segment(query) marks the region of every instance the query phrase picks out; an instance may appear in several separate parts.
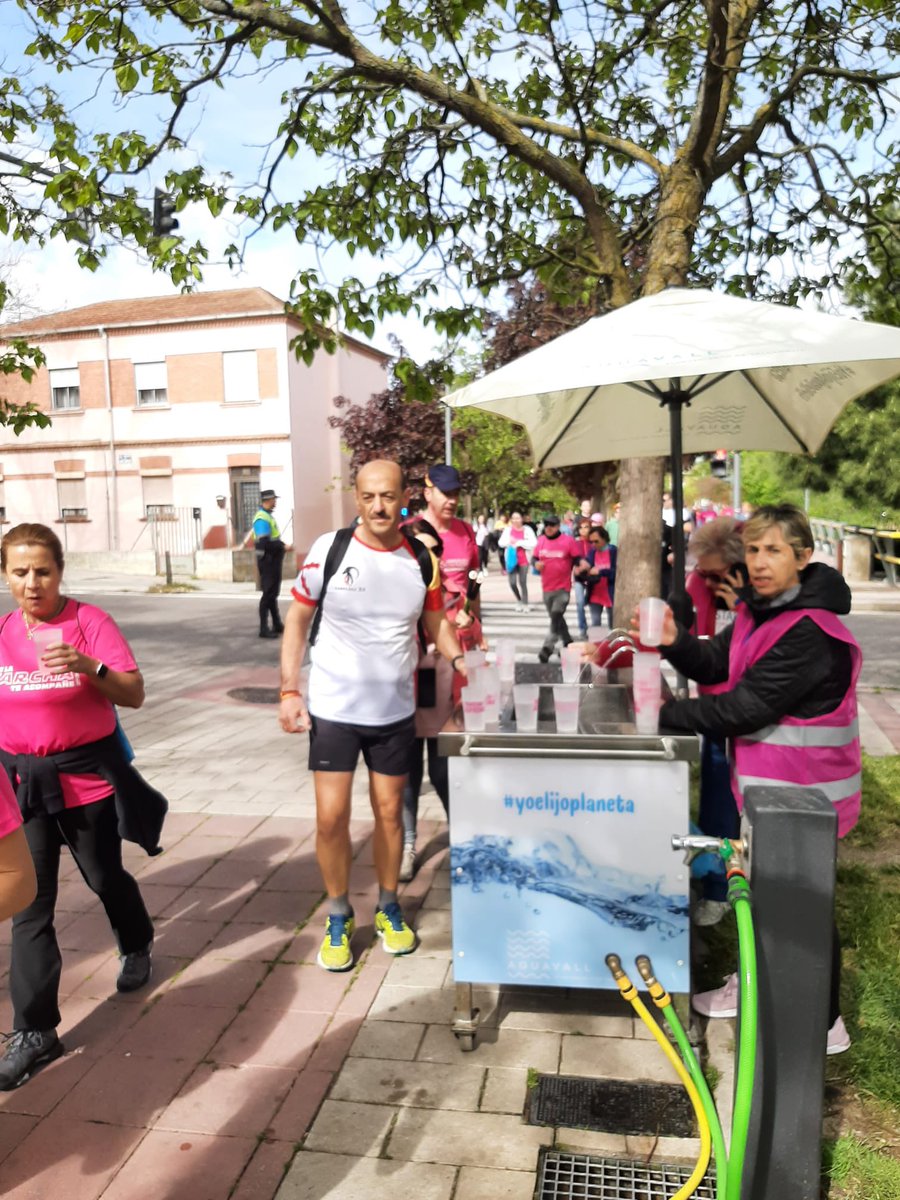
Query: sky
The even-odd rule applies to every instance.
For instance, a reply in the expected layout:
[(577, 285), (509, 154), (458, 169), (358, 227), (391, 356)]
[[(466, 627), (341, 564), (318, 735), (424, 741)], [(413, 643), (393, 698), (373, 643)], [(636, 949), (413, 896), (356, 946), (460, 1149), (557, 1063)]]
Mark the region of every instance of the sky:
[[(69, 309), (103, 300), (170, 294), (177, 291), (164, 273), (153, 271), (144, 255), (131, 246), (115, 247), (95, 273), (79, 267), (73, 248), (59, 238), (41, 248), (25, 246), (0, 237), (0, 274), (20, 296), (24, 316)], [(290, 283), (297, 270), (317, 266), (331, 283), (349, 274), (372, 280), (384, 265), (360, 253), (351, 261), (341, 247), (335, 246), (324, 259), (317, 259), (311, 248), (300, 246), (289, 229), (258, 232), (246, 243), (243, 267), (234, 271), (224, 260), (224, 248), (241, 233), (230, 220), (212, 217), (205, 205), (193, 205), (178, 214), (181, 234), (188, 241), (201, 240), (210, 253), (200, 291), (261, 286), (284, 300), (289, 296)], [(229, 173), (240, 183), (245, 164), (258, 148), (265, 131), (277, 128), (277, 101), (282, 85), (264, 80), (247, 78), (230, 81), (226, 94), (211, 88), (202, 107), (195, 107), (188, 147), (162, 162), (141, 183), (151, 207), (154, 187), (162, 183), (166, 169), (202, 161), (209, 170)], [(80, 123), (108, 129), (139, 127), (164, 110), (157, 100), (139, 100), (124, 111), (115, 111), (111, 99), (95, 92), (95, 73), (77, 70), (70, 75), (53, 75), (49, 82), (69, 97)], [(11, 0), (0, 0), (0, 74), (38, 70), (23, 52), (28, 39), (24, 15)], [(441, 346), (440, 338), (415, 318), (394, 317), (380, 323), (371, 342), (380, 349), (391, 352), (390, 338), (395, 336), (413, 357), (423, 362)], [(302, 150), (285, 173), (285, 186), (289, 186), (291, 171), (302, 172), (307, 183), (315, 165), (301, 161)], [(8, 146), (9, 151), (40, 162), (40, 148)]]

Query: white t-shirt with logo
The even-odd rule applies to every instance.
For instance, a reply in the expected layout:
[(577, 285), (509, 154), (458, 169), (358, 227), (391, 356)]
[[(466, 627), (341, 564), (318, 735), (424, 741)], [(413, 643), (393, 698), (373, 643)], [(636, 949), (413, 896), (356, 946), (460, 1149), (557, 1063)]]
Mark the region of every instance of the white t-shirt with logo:
[[(322, 719), (356, 725), (383, 726), (411, 717), (415, 710), (414, 673), (418, 658), (416, 624), (424, 609), (441, 611), (440, 573), (433, 559), (432, 582), (427, 592), (419, 563), (405, 539), (391, 551), (366, 546), (355, 533), (337, 570), (329, 579), (316, 644), (310, 648), (311, 666), (306, 703), (311, 714)], [(291, 590), (299, 603), (315, 606), (321, 593), (325, 560), (335, 535), (334, 531), (315, 540)]]

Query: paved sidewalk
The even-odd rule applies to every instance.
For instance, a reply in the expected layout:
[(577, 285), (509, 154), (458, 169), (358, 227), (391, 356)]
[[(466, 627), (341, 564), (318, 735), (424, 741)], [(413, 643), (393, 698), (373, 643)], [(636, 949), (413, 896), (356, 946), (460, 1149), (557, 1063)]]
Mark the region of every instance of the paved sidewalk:
[[(151, 860), (130, 846), (126, 853), (158, 925), (151, 987), (128, 997), (114, 993), (117, 964), (107, 921), (71, 863), (63, 873), (58, 924), (64, 955), (62, 1013), (66, 1055), (16, 1092), (0, 1095), (0, 1192), (9, 1200), (147, 1200), (379, 1200), (414, 1193), (418, 1200), (524, 1200), (532, 1195), (538, 1148), (545, 1143), (604, 1153), (693, 1159), (694, 1141), (615, 1137), (562, 1128), (540, 1129), (522, 1123), (529, 1070), (626, 1079), (674, 1079), (658, 1049), (621, 1000), (609, 993), (483, 989), (477, 997), (484, 1023), (473, 1053), (462, 1054), (448, 1028), (453, 999), (450, 959), (449, 879), (440, 806), (432, 792), (423, 794), (420, 834), (424, 863), (402, 898), (417, 922), (422, 944), (414, 956), (393, 961), (373, 944), (371, 918), (376, 893), (364, 772), (356, 784), (353, 899), (360, 927), (354, 940), (359, 965), (350, 975), (327, 975), (313, 964), (325, 921), (314, 851), (314, 804), (304, 739), (285, 739), (270, 707), (224, 700), (233, 686), (273, 686), (272, 669), (221, 667), (192, 682), (191, 662), (182, 660), (147, 670), (148, 702), (125, 720), (143, 771), (172, 801), (163, 855)], [(872, 727), (898, 749), (897, 714), (888, 696), (863, 697)], [(494, 573), (483, 592), (492, 620), (503, 621), (511, 600), (504, 578)], [(0, 929), (0, 967), (7, 970), (9, 926)], [(90, 595), (90, 579), (71, 578), (72, 592)], [(3, 994), (0, 1028), (11, 1029), (8, 1001)], [(237, 599), (255, 600), (249, 585), (235, 585)], [(130, 578), (123, 590), (144, 590)]]

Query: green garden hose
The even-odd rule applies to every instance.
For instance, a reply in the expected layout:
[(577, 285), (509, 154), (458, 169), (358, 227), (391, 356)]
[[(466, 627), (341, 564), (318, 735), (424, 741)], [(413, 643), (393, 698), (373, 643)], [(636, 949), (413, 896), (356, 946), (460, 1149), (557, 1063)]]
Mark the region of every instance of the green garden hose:
[(740, 1025), (737, 1058), (735, 1096), (728, 1167), (728, 1195), (736, 1200), (740, 1199), (741, 1187), (751, 1111), (756, 1059), (758, 1010), (756, 947), (750, 899), (750, 889), (743, 871), (737, 865), (728, 869), (728, 898), (735, 911), (739, 943)]

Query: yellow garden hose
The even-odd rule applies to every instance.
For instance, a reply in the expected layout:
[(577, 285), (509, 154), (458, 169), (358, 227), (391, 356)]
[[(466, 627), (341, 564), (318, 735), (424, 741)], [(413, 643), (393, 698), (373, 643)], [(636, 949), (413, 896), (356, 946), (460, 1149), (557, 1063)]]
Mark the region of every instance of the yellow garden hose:
[(711, 1150), (711, 1133), (699, 1092), (683, 1063), (657, 1023), (639, 998), (637, 989), (622, 968), (618, 955), (608, 954), (605, 960), (624, 999), (628, 1002), (650, 1031), (679, 1076), (690, 1098), (697, 1120), (700, 1133), (700, 1156), (690, 1177), (681, 1189), (673, 1196), (671, 1200), (684, 1200), (693, 1195), (705, 1174), (709, 1163)]

